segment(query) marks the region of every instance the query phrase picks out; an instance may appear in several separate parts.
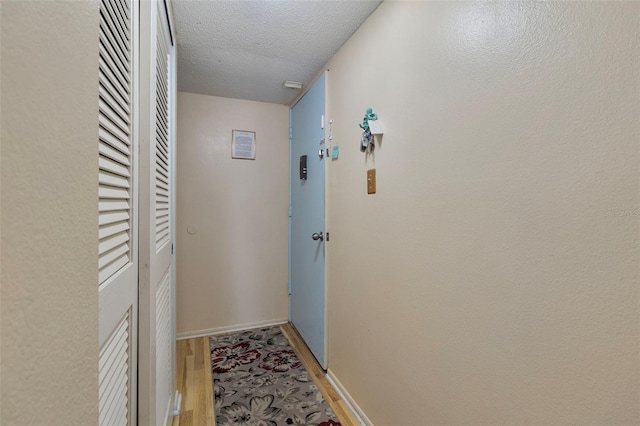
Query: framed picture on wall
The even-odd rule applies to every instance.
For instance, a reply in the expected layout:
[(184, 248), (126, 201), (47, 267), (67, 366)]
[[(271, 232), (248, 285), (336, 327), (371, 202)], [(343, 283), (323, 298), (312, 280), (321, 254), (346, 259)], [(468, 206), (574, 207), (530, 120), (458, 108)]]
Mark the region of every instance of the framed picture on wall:
[(256, 132), (239, 130), (232, 130), (232, 158), (237, 159), (244, 159), (255, 160), (255, 152)]

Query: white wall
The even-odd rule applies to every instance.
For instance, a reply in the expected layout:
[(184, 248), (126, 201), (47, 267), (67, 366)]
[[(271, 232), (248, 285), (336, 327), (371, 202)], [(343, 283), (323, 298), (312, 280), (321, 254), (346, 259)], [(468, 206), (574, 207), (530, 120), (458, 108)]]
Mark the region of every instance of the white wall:
[(2, 373), (0, 392), (3, 425), (89, 425), (98, 423), (98, 369), (97, 200), (98, 54), (99, 2), (86, 0), (81, 2), (36, 2), (2, 1), (0, 20), (1, 34), (1, 175), (2, 282), (0, 307), (2, 348), (0, 369)]
[[(329, 165), (329, 178), (329, 366), (376, 425), (636, 424), (640, 423), (638, 290), (639, 222), (640, 50), (639, 3), (482, 2), (384, 2), (328, 64), (328, 117), (334, 119), (333, 136), (341, 157)], [(386, 132), (373, 157), (359, 152), (360, 123), (367, 107), (375, 108)], [(377, 168), (377, 195), (366, 195), (366, 168)]]
[[(288, 165), (289, 151), (288, 133), (289, 111), (288, 106), (179, 92), (177, 110), (177, 263), (177, 335), (181, 336), (234, 326), (286, 320), (288, 313)], [(256, 160), (231, 159), (231, 135), (233, 129), (256, 131)], [(195, 225), (198, 230), (194, 235), (187, 232), (188, 225)]]

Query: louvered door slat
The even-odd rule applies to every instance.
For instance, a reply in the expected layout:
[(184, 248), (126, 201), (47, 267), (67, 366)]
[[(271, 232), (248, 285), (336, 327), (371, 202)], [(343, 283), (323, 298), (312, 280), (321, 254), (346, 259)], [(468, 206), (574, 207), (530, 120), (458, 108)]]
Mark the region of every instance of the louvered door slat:
[[(100, 153), (125, 165), (130, 165), (130, 153), (128, 145), (103, 128), (99, 128), (99, 139), (102, 144), (109, 145), (104, 147), (104, 152), (102, 151), (103, 147), (100, 147)], [(112, 152), (109, 148), (112, 148), (118, 152)]]
[(126, 414), (126, 410), (124, 406), (126, 403), (126, 395), (121, 395), (118, 399), (113, 401), (112, 407), (108, 412), (110, 413), (109, 417), (105, 419), (103, 424), (110, 425), (125, 425)]
[(126, 254), (116, 259), (112, 262), (103, 267), (99, 273), (99, 280), (104, 281), (129, 263), (130, 259)]
[(128, 206), (128, 202), (126, 201), (112, 200), (106, 199), (99, 202), (99, 210), (105, 212), (111, 212), (119, 210), (126, 210)]
[[(126, 398), (126, 392), (118, 392), (118, 390), (126, 386), (127, 380), (127, 357), (124, 350), (124, 346), (118, 349), (118, 360), (114, 362), (114, 368), (110, 370), (105, 382), (101, 383), (101, 385), (105, 391), (100, 401), (106, 412), (117, 412), (117, 406), (124, 402), (121, 398)], [(117, 392), (118, 396), (114, 398), (109, 398), (110, 393), (112, 395)]]
[(106, 237), (101, 240), (99, 244), (99, 252), (101, 255), (117, 247), (123, 246), (128, 240), (128, 233), (125, 231), (118, 234)]
[(167, 197), (169, 196), (169, 194), (167, 190), (163, 188), (159, 187), (156, 187), (156, 194), (160, 196)]
[(131, 204), (131, 121), (131, 28), (129, 8), (129, 3), (117, 3), (113, 0), (102, 0), (100, 8), (99, 77), (100, 86), (99, 97), (99, 190), (99, 279), (101, 283), (130, 261)]
[(129, 222), (130, 216), (128, 211), (121, 211), (117, 212), (112, 212), (101, 214), (99, 217), (99, 225), (103, 225), (123, 221)]
[(159, 127), (156, 132), (156, 138), (158, 142), (159, 146), (158, 146), (163, 154), (167, 155), (168, 151), (168, 138), (167, 134), (168, 130), (165, 126), (167, 126), (159, 119)]
[(168, 172), (163, 166), (156, 164), (156, 190), (161, 192), (169, 190), (168, 176)]
[(99, 172), (99, 182), (100, 184), (118, 188), (126, 188), (126, 189), (130, 188), (130, 183), (128, 178), (120, 176), (119, 175), (103, 171)]
[(156, 223), (156, 230), (157, 228), (158, 232), (156, 232), (156, 236), (161, 233), (165, 226), (169, 226), (169, 223), (170, 222), (161, 220)]
[[(130, 114), (130, 106), (122, 94), (110, 81), (104, 73), (100, 73), (99, 77), (100, 85), (99, 89), (100, 91), (100, 96), (111, 109), (117, 112), (122, 117), (128, 117)], [(128, 118), (124, 118), (127, 124), (131, 124)]]
[[(129, 103), (118, 90), (108, 78), (106, 74), (101, 72), (99, 75), (99, 81), (102, 87), (106, 89), (106, 93), (116, 101), (121, 108), (125, 110), (126, 114), (129, 115), (130, 111)], [(104, 61), (98, 60), (101, 62), (104, 64)]]
[(99, 261), (99, 266), (101, 269), (115, 261), (125, 259), (128, 254), (128, 247), (125, 245), (121, 245), (116, 248), (105, 253), (101, 254)]
[(157, 228), (156, 239), (156, 243), (159, 243), (164, 237), (164, 235), (163, 235), (166, 230), (167, 226), (168, 228), (168, 223), (166, 226), (158, 226)]
[[(104, 408), (104, 415), (102, 424), (111, 425), (126, 425), (126, 414), (127, 396), (125, 392), (120, 392), (113, 398), (107, 401), (106, 402)], [(126, 378), (122, 376), (123, 371), (119, 371), (120, 376), (116, 382), (114, 382), (112, 387), (106, 390), (106, 392), (113, 392), (118, 389), (125, 387), (127, 383)]]
[(111, 172), (124, 177), (130, 177), (130, 172), (129, 168), (107, 157), (99, 157), (99, 165), (100, 169), (106, 170), (110, 170)]
[(129, 193), (127, 189), (123, 189), (104, 187), (99, 189), (99, 196), (102, 198), (125, 199), (129, 199)]
[[(159, 125), (156, 129), (157, 136), (161, 138), (162, 142), (162, 147), (165, 151), (168, 147), (168, 125), (161, 117), (159, 120)], [(162, 117), (166, 112), (159, 109), (155, 112)]]
[(168, 183), (169, 173), (168, 169), (168, 165), (164, 164), (161, 159), (157, 159), (156, 162), (156, 169), (159, 174), (157, 177), (158, 177), (160, 186), (164, 188)]
[(99, 357), (99, 413), (100, 425), (126, 425), (128, 421), (128, 414), (127, 410), (128, 402), (129, 339), (130, 331), (130, 318), (127, 312), (116, 328), (114, 332), (101, 349)]
[(128, 177), (117, 175), (119, 174), (109, 172), (102, 169), (99, 174), (99, 183), (110, 187), (127, 189), (130, 188), (130, 182)]
[(129, 33), (129, 19), (123, 19), (123, 18), (114, 6), (111, 1), (106, 1), (101, 3), (104, 8), (104, 12), (102, 15), (108, 24), (107, 26), (115, 42), (113, 47), (120, 47), (126, 59), (125, 62), (128, 62), (130, 47), (129, 49), (131, 39)]
[(109, 395), (112, 395), (125, 386), (127, 381), (127, 354), (123, 347), (118, 349), (117, 360), (113, 362), (113, 368), (110, 368), (108, 373), (100, 384), (103, 392), (99, 400), (99, 404), (103, 409), (105, 413), (116, 412), (115, 407), (120, 400), (119, 398), (126, 397), (126, 392), (117, 392), (120, 396), (110, 398)]
[(125, 221), (121, 222), (118, 222), (114, 224), (100, 227), (99, 230), (99, 238), (101, 239), (108, 238), (121, 232), (130, 230), (129, 223)]
[(127, 22), (130, 22), (130, 10), (128, 4), (126, 0), (115, 0), (113, 3), (118, 7), (122, 15)]
[(171, 303), (170, 268), (161, 281), (156, 291), (156, 337), (157, 353), (156, 374), (158, 384), (165, 384), (159, 388), (159, 392), (171, 391), (168, 388), (172, 372), (171, 361), (171, 355), (172, 351), (171, 346)]
[(127, 409), (126, 405), (127, 401), (127, 396), (123, 395), (122, 394), (114, 410), (114, 414), (113, 414), (112, 418), (115, 423), (119, 419), (125, 419), (127, 415)]
[[(161, 92), (158, 95), (158, 99), (159, 99), (161, 103), (156, 105), (156, 109), (163, 111), (166, 107), (166, 103), (168, 102), (168, 98), (166, 93), (164, 92), (168, 89), (167, 87), (162, 81), (158, 81), (156, 85), (157, 90)], [(157, 75), (161, 78), (167, 78), (167, 76), (163, 73), (161, 73)]]
[[(165, 106), (161, 104), (159, 104), (155, 106), (157, 110), (160, 114), (164, 114), (165, 110)], [(160, 93), (158, 96), (159, 101), (164, 103), (168, 102), (168, 100), (165, 95), (164, 93)], [(157, 90), (162, 91), (168, 90), (167, 89), (164, 85), (158, 84), (157, 86)], [(163, 116), (163, 121), (166, 126), (166, 122)]]
[(131, 12), (128, 5), (127, 0), (117, 0), (116, 3), (126, 18), (127, 22), (131, 21), (130, 20)]
[(129, 20), (123, 18), (114, 6), (113, 1), (104, 1), (100, 3), (102, 7), (103, 7), (107, 17), (111, 19), (111, 24), (109, 28), (112, 32), (120, 35), (121, 39), (122, 46), (129, 46), (130, 35), (129, 34)]
[(111, 109), (117, 113), (119, 117), (127, 123), (127, 125), (130, 124), (129, 112), (123, 108), (123, 106), (116, 102), (111, 93), (100, 83), (99, 90), (100, 100), (104, 101)]
[(109, 380), (113, 375), (112, 373), (122, 362), (121, 358), (126, 356), (127, 352), (122, 350), (127, 341), (128, 325), (127, 323), (128, 319), (123, 318), (117, 326), (112, 335), (100, 352), (99, 363), (99, 378), (100, 384), (106, 384), (105, 380)]
[(103, 412), (104, 424), (110, 425), (117, 424), (127, 424), (118, 422), (118, 419), (122, 420), (126, 420), (126, 411), (122, 410), (126, 407), (127, 398), (127, 394), (121, 391), (117, 391), (126, 387), (127, 383), (126, 373), (127, 369), (124, 367), (112, 372), (114, 380), (107, 384), (104, 389), (105, 395), (114, 394), (116, 395), (112, 398), (106, 398), (102, 403)]
[(122, 336), (122, 340), (117, 342), (117, 347), (114, 342), (113, 356), (116, 358), (110, 362), (112, 363), (99, 372), (100, 380), (100, 385), (107, 391), (101, 395), (100, 394), (99, 403), (105, 406), (109, 401), (109, 395), (114, 389), (118, 387), (118, 383), (122, 380), (126, 380), (125, 372), (127, 368), (127, 362), (126, 339), (127, 335), (125, 331)]
[(130, 153), (129, 146), (109, 132), (105, 129), (101, 128), (99, 130), (99, 138), (101, 143), (107, 146), (100, 146), (100, 153), (126, 166), (130, 166)]
[(168, 162), (169, 162), (168, 158), (166, 158), (161, 154), (159, 150), (157, 151), (156, 160), (156, 167), (157, 167), (159, 171), (163, 172), (163, 175), (168, 178), (169, 173), (168, 172), (169, 166)]
[(114, 95), (122, 104), (128, 104), (127, 95), (130, 89), (128, 84), (125, 83), (122, 78), (118, 78), (119, 71), (113, 71), (117, 68), (117, 64), (115, 64), (111, 58), (105, 58), (102, 53), (102, 46), (99, 58), (99, 62), (102, 72), (103, 79), (115, 90)]
[(109, 114), (114, 112), (105, 105), (105, 109), (99, 118), (99, 125), (114, 136), (122, 143), (127, 146), (131, 145), (130, 144), (130, 134), (129, 129), (127, 124), (119, 122), (115, 116), (113, 120), (109, 115)]
[(169, 184), (170, 180), (169, 116), (169, 70), (167, 38), (164, 27), (160, 25), (158, 31), (156, 66), (156, 159), (155, 174), (156, 178), (155, 187), (156, 248), (159, 249), (170, 240), (170, 214), (169, 210), (170, 200)]
[(164, 124), (160, 122), (160, 124), (156, 130), (156, 137), (159, 143), (158, 147), (165, 156), (167, 156), (168, 152), (168, 137), (166, 133), (167, 129), (164, 128)]
[(127, 140), (129, 140), (130, 134), (129, 126), (129, 122), (125, 121), (118, 112), (107, 103), (104, 100), (100, 99), (99, 103), (99, 107), (101, 111), (103, 111), (104, 115), (105, 123), (108, 119), (109, 125), (114, 125), (118, 128), (119, 132), (127, 136)]
[[(162, 122), (163, 126), (163, 131), (167, 124), (166, 118), (164, 115), (166, 112), (164, 106), (160, 104), (156, 106), (157, 113), (161, 116), (159, 117)], [(158, 96), (158, 98), (160, 102), (165, 102), (169, 101), (165, 98), (164, 94)], [(166, 88), (162, 86), (160, 86), (156, 89), (161, 90), (166, 90)]]
[(101, 13), (100, 18), (100, 24), (103, 30), (103, 35), (106, 40), (104, 44), (113, 54), (113, 58), (119, 60), (124, 70), (130, 71), (130, 55), (127, 49), (128, 43), (122, 39), (121, 35), (116, 31), (112, 30), (112, 28), (115, 24), (113, 18), (107, 14)]
[[(158, 135), (162, 137), (162, 142), (164, 146), (162, 147), (167, 148), (168, 146), (168, 133), (167, 135), (168, 127), (168, 123), (165, 119), (165, 114), (168, 112), (157, 106), (156, 113), (158, 116), (159, 126), (156, 130)], [(166, 102), (166, 99), (161, 101)]]
[(164, 150), (168, 148), (163, 145), (167, 139), (159, 129), (156, 133), (156, 138), (159, 142), (156, 152), (156, 159), (162, 162), (165, 167), (169, 164), (169, 154)]
[(168, 177), (169, 161), (168, 156), (162, 152), (159, 148), (156, 152), (156, 166), (160, 168), (164, 171), (165, 178), (166, 177)]
[(130, 159), (128, 155), (112, 147), (106, 143), (107, 139), (109, 136), (108, 134), (102, 135), (103, 131), (99, 128), (99, 136), (104, 136), (104, 140), (102, 137), (100, 141), (101, 143), (99, 148), (99, 152), (100, 156), (106, 157), (114, 160), (125, 166), (130, 166)]
[(110, 43), (105, 43), (101, 41), (99, 45), (99, 58), (103, 61), (103, 65), (107, 65), (110, 69), (111, 73), (116, 76), (121, 86), (128, 90), (130, 86), (130, 79), (128, 74), (129, 70), (123, 61), (127, 61), (127, 57), (123, 58), (119, 48)]

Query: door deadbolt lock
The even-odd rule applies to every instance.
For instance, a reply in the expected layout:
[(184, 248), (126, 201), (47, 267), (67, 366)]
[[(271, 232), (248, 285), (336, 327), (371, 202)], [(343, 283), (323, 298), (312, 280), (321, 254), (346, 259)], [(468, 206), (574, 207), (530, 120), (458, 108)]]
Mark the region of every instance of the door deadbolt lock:
[(312, 235), (312, 239), (316, 241), (319, 240), (323, 241), (324, 239), (323, 231), (318, 233), (313, 233)]

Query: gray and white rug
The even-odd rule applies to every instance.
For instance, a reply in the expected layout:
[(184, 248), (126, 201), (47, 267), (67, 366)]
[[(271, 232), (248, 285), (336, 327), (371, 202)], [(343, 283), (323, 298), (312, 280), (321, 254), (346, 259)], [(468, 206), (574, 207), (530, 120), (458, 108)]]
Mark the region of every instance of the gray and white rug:
[(216, 426), (268, 426), (291, 425), (340, 426), (338, 419), (304, 367), (278, 326), (274, 326), (219, 336), (210, 337), (211, 364), (215, 398)]

